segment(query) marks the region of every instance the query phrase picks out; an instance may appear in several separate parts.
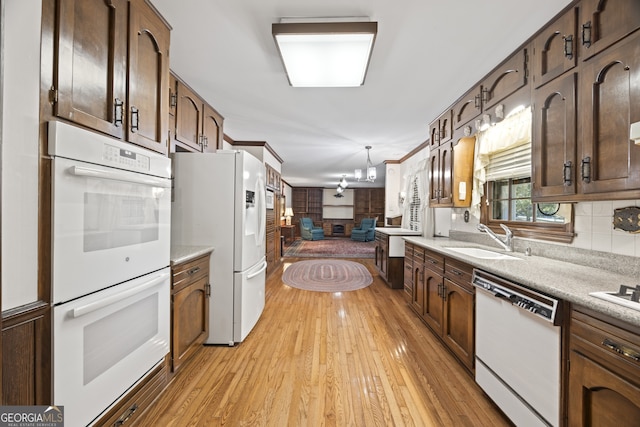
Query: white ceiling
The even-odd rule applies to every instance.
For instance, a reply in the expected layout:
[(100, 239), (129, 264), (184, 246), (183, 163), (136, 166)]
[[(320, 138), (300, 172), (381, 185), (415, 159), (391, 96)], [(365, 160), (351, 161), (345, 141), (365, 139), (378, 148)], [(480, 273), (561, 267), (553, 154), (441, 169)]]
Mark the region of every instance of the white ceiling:
[[(224, 132), (235, 141), (266, 141), (283, 160), (282, 176), (291, 186), (311, 186), (334, 187), (343, 174), (352, 182), (355, 168), (363, 168), (366, 160), (365, 145), (372, 145), (371, 158), (374, 164), (400, 159), (427, 139), (429, 123), (567, 5), (571, 0), (459, 0), (453, 1), (401, 0), (151, 0), (172, 27), (170, 62), (172, 70), (224, 116)], [(289, 86), (271, 34), (271, 25), (283, 17), (335, 17), (339, 16), (366, 16), (378, 23), (378, 33), (364, 86), (355, 88), (294, 88)], [(373, 186), (384, 186), (384, 180), (379, 178)], [(378, 175), (383, 177), (384, 167), (378, 167)]]

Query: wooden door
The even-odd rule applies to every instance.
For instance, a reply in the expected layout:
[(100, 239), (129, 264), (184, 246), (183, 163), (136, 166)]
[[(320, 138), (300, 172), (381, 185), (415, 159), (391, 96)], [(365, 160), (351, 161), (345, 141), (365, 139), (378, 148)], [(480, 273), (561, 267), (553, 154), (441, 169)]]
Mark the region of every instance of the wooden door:
[(424, 268), (424, 278), (423, 282), (424, 290), (424, 304), (423, 319), (438, 335), (442, 335), (443, 321), (443, 301), (442, 297), (443, 277), (442, 275), (428, 268)]
[(640, 121), (640, 56), (640, 33), (636, 33), (633, 37), (586, 62), (580, 72), (580, 123), (582, 151), (581, 188), (582, 193), (607, 193), (610, 198), (616, 196), (611, 192), (640, 189), (640, 145), (636, 145), (629, 137), (630, 125)]
[(145, 0), (130, 0), (129, 62), (128, 83), (128, 115), (129, 119), (127, 140), (136, 144), (164, 154), (168, 154), (168, 128), (167, 123), (169, 99), (169, 45), (170, 29)]
[(636, 0), (582, 0), (580, 7), (579, 31), (580, 35), (580, 55), (582, 60), (586, 60), (613, 44), (640, 27), (640, 3)]
[(178, 80), (177, 88), (176, 125), (176, 132), (175, 139), (189, 148), (196, 151), (202, 151), (202, 133), (203, 101), (188, 87), (183, 83)]
[(126, 118), (127, 28), (128, 2), (124, 0), (102, 1), (58, 0), (57, 43), (57, 101), (54, 108), (54, 114), (59, 117), (118, 138), (123, 138)]
[(468, 369), (472, 370), (474, 361), (474, 298), (473, 293), (452, 281), (444, 277), (444, 285), (442, 293), (444, 297), (443, 324), (442, 337), (447, 345), (458, 357)]
[(429, 169), (428, 173), (429, 185), (429, 202), (430, 206), (435, 206), (439, 204), (440, 182), (440, 157), (438, 148), (435, 148), (430, 151)]
[(405, 254), (404, 258), (403, 281), (404, 289), (406, 296), (408, 296), (410, 301), (412, 299), (413, 291), (413, 255), (414, 257), (413, 245), (405, 242)]
[(177, 370), (180, 365), (194, 349), (192, 347), (199, 345), (205, 340), (208, 334), (208, 313), (209, 301), (207, 296), (208, 276), (201, 278), (175, 293), (172, 297), (173, 307), (172, 350), (173, 371)]
[(411, 305), (414, 311), (421, 316), (425, 315), (424, 314), (425, 298), (425, 284), (424, 267), (422, 263), (413, 262), (413, 266), (411, 301)]
[[(223, 118), (214, 108), (205, 103), (203, 107), (203, 126), (202, 130), (203, 140), (203, 152), (214, 152), (218, 149), (223, 149)], [(279, 183), (275, 183), (275, 188), (279, 188)]]
[(528, 49), (521, 49), (504, 62), (483, 81), (482, 85), (482, 108), (485, 112), (510, 95), (514, 93), (519, 89), (527, 84), (527, 67)]
[[(476, 87), (463, 96), (454, 106), (452, 111), (453, 127), (456, 130), (466, 125), (479, 116), (482, 111), (481, 92), (481, 87)], [(470, 128), (469, 135), (473, 133)]]
[(449, 206), (453, 205), (452, 188), (453, 160), (452, 144), (451, 141), (443, 144), (439, 147), (439, 170), (440, 182), (439, 205), (444, 206)]
[(577, 173), (576, 154), (576, 73), (570, 73), (534, 91), (533, 98), (534, 119), (533, 124), (532, 157), (532, 178), (533, 184), (532, 195), (535, 200), (545, 200), (562, 199), (575, 194)]
[(576, 48), (577, 44), (576, 39), (576, 16), (577, 10), (572, 8), (554, 22), (544, 28), (540, 34), (533, 39), (533, 83), (536, 88), (550, 81), (576, 66)]
[(572, 350), (570, 355), (568, 421), (568, 426), (607, 426), (626, 427), (637, 426), (640, 419), (640, 388), (637, 383), (631, 382), (611, 371), (604, 365), (597, 363), (584, 355)]

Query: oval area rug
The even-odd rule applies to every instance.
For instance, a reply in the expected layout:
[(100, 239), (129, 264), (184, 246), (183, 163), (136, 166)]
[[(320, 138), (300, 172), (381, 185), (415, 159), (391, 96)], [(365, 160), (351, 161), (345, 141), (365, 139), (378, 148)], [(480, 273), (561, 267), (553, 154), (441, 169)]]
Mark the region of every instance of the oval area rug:
[(324, 259), (322, 260), (306, 260), (293, 263), (284, 270), (282, 277), (283, 282), (288, 285), (299, 289), (324, 292), (338, 292), (355, 290), (367, 287), (372, 283), (373, 279), (366, 267), (356, 262), (342, 260)]

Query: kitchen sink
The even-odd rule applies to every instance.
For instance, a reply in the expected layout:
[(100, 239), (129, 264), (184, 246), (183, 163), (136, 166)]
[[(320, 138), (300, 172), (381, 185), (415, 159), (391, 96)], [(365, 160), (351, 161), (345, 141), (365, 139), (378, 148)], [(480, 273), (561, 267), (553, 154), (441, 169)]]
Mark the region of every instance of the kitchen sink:
[(492, 251), (479, 248), (467, 247), (446, 247), (446, 249), (479, 259), (507, 260), (521, 260), (519, 258), (509, 255), (502, 253)]

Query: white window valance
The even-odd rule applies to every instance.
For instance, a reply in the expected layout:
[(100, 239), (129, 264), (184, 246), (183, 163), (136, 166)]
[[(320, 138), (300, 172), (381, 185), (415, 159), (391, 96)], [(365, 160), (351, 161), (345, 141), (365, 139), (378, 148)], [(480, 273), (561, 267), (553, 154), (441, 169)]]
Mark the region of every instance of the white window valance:
[(532, 115), (531, 108), (529, 107), (506, 118), (501, 122), (477, 134), (476, 156), (474, 163), (474, 171), (471, 210), (474, 215), (479, 217), (479, 210), (481, 199), (484, 194), (484, 184), (490, 180), (530, 176), (531, 170), (531, 145)]

